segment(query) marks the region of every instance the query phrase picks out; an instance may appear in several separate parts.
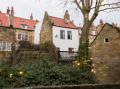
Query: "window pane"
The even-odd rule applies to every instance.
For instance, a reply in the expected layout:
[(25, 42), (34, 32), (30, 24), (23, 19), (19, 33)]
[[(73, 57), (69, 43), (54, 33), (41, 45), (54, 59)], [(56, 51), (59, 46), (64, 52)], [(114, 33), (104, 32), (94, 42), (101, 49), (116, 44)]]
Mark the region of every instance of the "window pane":
[(67, 33), (68, 39), (72, 40), (72, 32), (70, 31), (67, 32), (68, 34)]
[(108, 42), (110, 41), (108, 40), (110, 39), (106, 38), (104, 39), (105, 43)]
[(74, 49), (72, 48), (70, 48), (68, 49), (69, 53), (74, 52)]
[(0, 44), (0, 51), (11, 51), (11, 42), (9, 42), (1, 41)]
[(20, 28), (21, 27), (23, 29), (28, 29), (28, 26), (24, 24), (21, 24)]
[(60, 30), (60, 39), (65, 39), (65, 31), (64, 30)]
[(27, 42), (28, 38), (28, 35), (26, 33), (25, 35), (25, 39)]
[(7, 50), (6, 49), (6, 42), (3, 42), (3, 51)]
[(18, 34), (18, 40), (21, 40), (21, 34)]

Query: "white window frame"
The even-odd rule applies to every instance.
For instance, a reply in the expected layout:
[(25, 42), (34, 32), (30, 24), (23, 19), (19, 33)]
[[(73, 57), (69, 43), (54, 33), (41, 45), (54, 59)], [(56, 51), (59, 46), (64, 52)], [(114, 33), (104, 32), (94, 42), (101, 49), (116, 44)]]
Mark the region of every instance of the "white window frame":
[[(28, 41), (29, 39), (29, 35), (26, 33), (24, 33), (20, 32), (22, 33), (17, 33), (17, 37), (16, 35), (18, 41), (23, 41), (21, 40), (25, 41)], [(18, 39), (19, 35), (21, 35), (20, 40), (19, 37)], [(27, 35), (27, 40), (26, 38)]]
[(4, 41), (0, 41), (0, 51), (11, 51), (11, 49), (12, 43), (10, 42)]
[[(72, 31), (68, 31), (67, 31), (67, 36), (68, 40), (72, 40)], [(71, 38), (68, 37), (69, 35), (70, 37)], [(70, 34), (68, 33), (70, 32)]]
[[(60, 30), (60, 39), (65, 39), (65, 30)], [(63, 31), (62, 35), (61, 32), (61, 31)]]

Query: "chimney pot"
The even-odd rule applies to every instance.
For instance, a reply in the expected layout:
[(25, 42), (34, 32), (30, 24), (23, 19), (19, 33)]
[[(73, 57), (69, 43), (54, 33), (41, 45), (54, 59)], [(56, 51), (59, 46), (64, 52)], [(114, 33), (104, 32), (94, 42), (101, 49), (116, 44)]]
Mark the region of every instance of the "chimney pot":
[(10, 14), (10, 10), (8, 6), (6, 14), (7, 12), (8, 16)]
[(64, 19), (66, 23), (70, 22), (70, 16), (68, 12), (68, 10), (66, 10), (64, 17)]
[(33, 20), (33, 16), (31, 12), (30, 20)]

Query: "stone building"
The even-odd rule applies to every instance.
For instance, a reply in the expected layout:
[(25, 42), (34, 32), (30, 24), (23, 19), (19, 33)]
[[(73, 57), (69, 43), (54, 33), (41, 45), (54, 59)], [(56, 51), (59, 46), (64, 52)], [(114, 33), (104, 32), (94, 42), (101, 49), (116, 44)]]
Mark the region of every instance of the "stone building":
[(15, 33), (16, 41), (17, 42), (18, 42), (22, 40), (24, 40), (28, 41), (32, 43), (34, 43), (34, 33), (35, 27), (38, 21), (37, 20), (33, 20), (33, 17), (31, 13), (30, 19), (20, 18), (22, 17), (16, 17), (14, 14), (14, 9), (12, 6), (11, 11), (9, 8), (9, 6), (6, 13), (2, 13), (1, 11), (0, 16), (0, 25), (2, 30), (2, 26), (4, 30), (4, 27), (10, 27), (12, 30), (12, 27)]
[(115, 25), (111, 25), (107, 23), (105, 24), (101, 24), (98, 29), (99, 33), (98, 34), (94, 40), (91, 45), (91, 57), (92, 55), (91, 59), (92, 59), (94, 64), (93, 65), (94, 72), (96, 76), (96, 77), (100, 83), (120, 83), (120, 28), (116, 27)]
[(78, 32), (79, 30), (75, 24), (74, 25), (73, 21), (70, 20), (70, 16), (68, 11), (66, 11), (64, 17), (65, 18), (60, 18), (51, 16), (50, 17), (46, 11), (45, 14), (41, 30), (40, 35), (40, 43), (44, 43), (43, 44), (50, 41), (54, 44), (59, 51), (75, 52), (79, 51), (78, 50), (79, 44), (79, 32)]
[(16, 17), (14, 14), (14, 10), (13, 6), (10, 11), (9, 6), (6, 13), (4, 13), (0, 12), (0, 54), (1, 52), (0, 56), (1, 54), (0, 58), (3, 55), (4, 57), (6, 56), (2, 54), (2, 53), (6, 53), (11, 51), (12, 49), (13, 44), (16, 48), (19, 44), (19, 41), (25, 40), (23, 41), (29, 41), (30, 43), (34, 43), (34, 33), (35, 27), (37, 23), (37, 21), (35, 20), (33, 20), (33, 16), (31, 14), (30, 19), (20, 18), (22, 17)]
[(14, 14), (14, 10), (13, 6), (10, 11), (9, 6), (6, 13), (2, 13), (1, 11), (0, 16), (0, 26), (9, 27), (11, 27), (15, 30), (16, 38), (17, 41), (23, 40), (27, 40), (31, 42), (32, 43), (34, 43), (34, 33), (35, 27), (38, 21), (37, 20), (33, 20), (33, 17), (31, 13), (30, 19), (27, 19), (15, 16)]

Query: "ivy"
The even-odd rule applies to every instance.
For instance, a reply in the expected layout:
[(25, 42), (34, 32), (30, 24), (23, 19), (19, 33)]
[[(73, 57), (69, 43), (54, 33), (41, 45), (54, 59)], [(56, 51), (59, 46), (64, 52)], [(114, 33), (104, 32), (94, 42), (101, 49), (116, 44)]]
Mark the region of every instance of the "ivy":
[[(79, 65), (79, 67), (82, 71), (90, 71), (91, 69), (92, 61), (90, 60), (89, 51), (89, 43), (88, 42), (86, 43), (80, 44), (78, 52), (77, 61)], [(80, 63), (81, 64), (79, 64), (79, 63)]]

